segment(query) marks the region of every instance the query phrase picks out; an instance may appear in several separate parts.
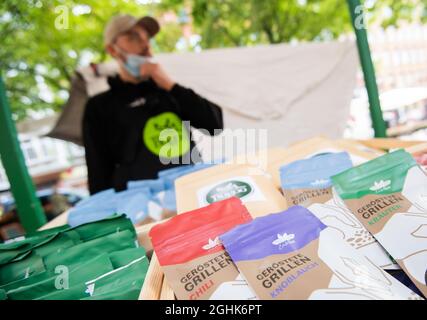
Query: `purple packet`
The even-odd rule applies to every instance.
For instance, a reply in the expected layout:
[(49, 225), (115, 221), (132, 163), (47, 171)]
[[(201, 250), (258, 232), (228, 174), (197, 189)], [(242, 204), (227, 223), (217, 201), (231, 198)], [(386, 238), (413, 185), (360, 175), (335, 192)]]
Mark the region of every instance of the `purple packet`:
[(371, 300), (394, 299), (415, 299), (419, 297), (380, 268), (375, 265), (349, 245), (335, 229), (328, 227), (306, 208), (299, 206), (295, 206), (285, 211), (254, 219), (253, 221), (238, 226), (219, 237), (223, 245), (242, 275), (259, 299), (278, 299), (282, 300), (293, 299), (366, 299)]

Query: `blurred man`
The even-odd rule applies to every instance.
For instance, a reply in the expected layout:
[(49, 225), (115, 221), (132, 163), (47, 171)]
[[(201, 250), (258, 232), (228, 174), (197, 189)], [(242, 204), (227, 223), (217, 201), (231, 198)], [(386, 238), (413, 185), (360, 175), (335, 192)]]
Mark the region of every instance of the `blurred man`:
[(89, 189), (91, 194), (113, 187), (117, 190), (124, 190), (129, 180), (149, 179), (156, 178), (158, 171), (181, 164), (197, 162), (200, 157), (190, 135), (190, 126), (182, 121), (189, 121), (192, 127), (207, 130), (211, 136), (215, 130), (223, 128), (222, 110), (216, 105), (198, 95), (193, 91), (178, 84), (168, 76), (161, 66), (153, 61), (149, 40), (159, 32), (160, 27), (156, 20), (150, 17), (145, 17), (138, 20), (129, 15), (121, 15), (113, 18), (105, 28), (104, 39), (106, 50), (120, 65), (119, 75), (108, 79), (110, 90), (89, 99), (83, 119), (83, 137), (87, 160)]

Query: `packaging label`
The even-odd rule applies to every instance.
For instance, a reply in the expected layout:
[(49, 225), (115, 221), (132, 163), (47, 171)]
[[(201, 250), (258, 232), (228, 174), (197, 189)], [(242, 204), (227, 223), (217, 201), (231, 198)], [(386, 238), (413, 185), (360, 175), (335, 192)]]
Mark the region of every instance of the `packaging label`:
[(203, 206), (232, 197), (236, 197), (240, 198), (243, 202), (258, 201), (265, 201), (266, 199), (264, 195), (260, 189), (251, 177), (247, 176), (239, 176), (229, 179), (217, 182), (208, 186), (204, 187), (197, 192), (199, 204), (201, 206)]

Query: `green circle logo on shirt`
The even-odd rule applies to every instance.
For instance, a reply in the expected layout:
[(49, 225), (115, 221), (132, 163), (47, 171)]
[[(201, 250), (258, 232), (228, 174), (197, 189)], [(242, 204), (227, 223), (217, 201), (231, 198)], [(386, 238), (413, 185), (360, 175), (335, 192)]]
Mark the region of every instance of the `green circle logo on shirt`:
[(190, 141), (188, 135), (187, 130), (183, 125), (181, 120), (175, 113), (169, 112), (165, 112), (151, 118), (147, 121), (143, 130), (143, 141), (148, 150), (157, 155), (163, 158), (175, 158), (187, 153), (190, 149)]
[(211, 204), (212, 203), (226, 199), (235, 196), (239, 198), (243, 198), (252, 192), (251, 186), (247, 183), (242, 181), (232, 180), (233, 181), (228, 181), (220, 184), (216, 186), (209, 191), (206, 196), (206, 201)]

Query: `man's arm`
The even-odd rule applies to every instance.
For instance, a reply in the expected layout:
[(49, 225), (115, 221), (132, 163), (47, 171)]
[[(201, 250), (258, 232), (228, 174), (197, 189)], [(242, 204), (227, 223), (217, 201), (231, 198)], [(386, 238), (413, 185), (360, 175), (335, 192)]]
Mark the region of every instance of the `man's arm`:
[(88, 182), (90, 194), (93, 194), (112, 187), (112, 177), (114, 166), (110, 158), (106, 141), (107, 139), (105, 128), (102, 118), (97, 115), (97, 106), (95, 101), (91, 99), (86, 105), (83, 120), (83, 139), (85, 150), (85, 155), (88, 174)]
[(221, 108), (215, 104), (197, 94), (193, 90), (184, 87), (178, 84), (175, 84), (170, 91), (171, 95), (178, 101), (182, 111), (183, 120), (189, 120), (192, 127), (199, 129), (204, 129), (208, 131), (210, 135), (213, 135), (219, 133), (219, 131), (214, 131), (216, 128), (222, 130), (224, 126), (223, 123), (223, 117)]
[(191, 126), (198, 129), (206, 129), (211, 136), (218, 132), (214, 132), (215, 129), (223, 130), (223, 117), (221, 108), (215, 104), (197, 94), (192, 90), (184, 87), (176, 83), (170, 78), (159, 64), (155, 63), (147, 63), (141, 66), (141, 76), (146, 77), (151, 77), (156, 84), (161, 88), (169, 92), (177, 101), (180, 107), (183, 119), (189, 121)]

